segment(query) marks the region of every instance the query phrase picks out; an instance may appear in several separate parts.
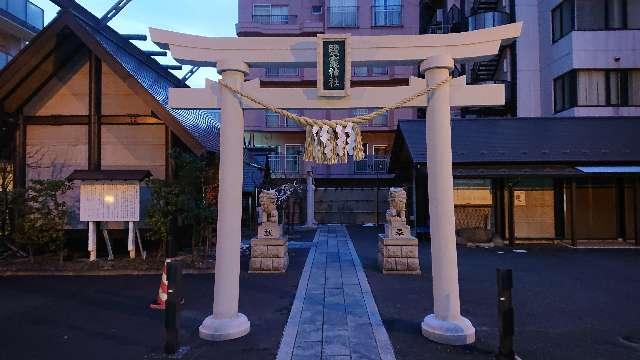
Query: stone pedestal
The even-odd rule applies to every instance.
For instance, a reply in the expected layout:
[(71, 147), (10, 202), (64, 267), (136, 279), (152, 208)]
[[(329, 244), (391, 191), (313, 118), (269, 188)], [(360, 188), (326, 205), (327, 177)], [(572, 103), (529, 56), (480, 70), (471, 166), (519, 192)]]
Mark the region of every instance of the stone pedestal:
[(282, 235), (282, 226), (277, 224), (269, 223), (264, 223), (259, 226), (257, 237), (251, 240), (251, 255), (249, 273), (278, 273), (285, 272), (288, 266), (288, 245), (286, 237)]
[(378, 263), (380, 268), (384, 274), (420, 274), (420, 270), (418, 254), (418, 239), (409, 235), (402, 237), (395, 237), (389, 238), (384, 234), (380, 234), (378, 244)]

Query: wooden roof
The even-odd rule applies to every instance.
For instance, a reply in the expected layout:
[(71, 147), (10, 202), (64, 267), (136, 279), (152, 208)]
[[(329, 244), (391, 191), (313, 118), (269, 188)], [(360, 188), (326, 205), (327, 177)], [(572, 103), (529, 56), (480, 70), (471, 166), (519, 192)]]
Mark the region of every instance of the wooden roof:
[(217, 111), (205, 110), (172, 109), (168, 105), (168, 88), (188, 87), (185, 83), (110, 27), (100, 23), (99, 19), (72, 0), (56, 0), (57, 5), (62, 8), (57, 17), (46, 26), (0, 73), (0, 109), (5, 118), (9, 118), (32, 99), (63, 65), (83, 51), (88, 51), (95, 54), (152, 110), (153, 114), (161, 120), (193, 151), (198, 154), (208, 151), (219, 151), (219, 121)]

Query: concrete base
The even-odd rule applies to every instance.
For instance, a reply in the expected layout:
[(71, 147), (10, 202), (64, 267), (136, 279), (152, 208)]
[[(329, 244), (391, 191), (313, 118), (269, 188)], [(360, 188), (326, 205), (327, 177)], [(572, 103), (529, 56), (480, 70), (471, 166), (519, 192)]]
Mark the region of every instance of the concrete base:
[(251, 255), (249, 267), (249, 273), (280, 273), (285, 272), (288, 266), (289, 259), (288, 256), (288, 246), (287, 237), (277, 239), (255, 238), (251, 240)]
[(250, 329), (250, 323), (245, 315), (238, 313), (235, 318), (218, 320), (213, 318), (213, 314), (205, 319), (199, 328), (199, 335), (201, 339), (212, 341), (222, 341), (229, 340), (241, 337), (249, 333)]
[(475, 342), (475, 329), (469, 320), (463, 317), (461, 317), (454, 321), (445, 321), (437, 319), (435, 315), (431, 314), (424, 318), (421, 326), (423, 336), (433, 341), (440, 343), (451, 345), (466, 345)]
[(420, 268), (418, 254), (418, 241), (416, 238), (409, 236), (393, 238), (392, 239), (386, 238), (384, 234), (379, 234), (378, 249), (378, 265), (383, 274), (403, 274), (416, 275), (421, 273)]

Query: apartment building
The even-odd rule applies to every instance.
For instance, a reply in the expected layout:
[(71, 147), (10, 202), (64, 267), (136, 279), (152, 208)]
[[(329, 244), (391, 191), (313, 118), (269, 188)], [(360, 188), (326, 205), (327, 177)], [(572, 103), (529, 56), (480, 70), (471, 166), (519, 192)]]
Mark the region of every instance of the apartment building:
[(44, 17), (44, 13), (42, 9), (29, 1), (23, 0), (0, 0), (0, 69), (4, 67), (16, 55), (19, 50), (23, 48), (30, 39), (43, 28)]
[[(469, 83), (502, 82), (506, 87), (506, 107), (490, 109), (464, 109), (457, 114), (466, 118), (478, 118), (474, 122), (454, 121), (454, 143), (464, 137), (454, 148), (454, 163), (457, 223), (474, 220), (473, 229), (483, 228), (511, 242), (539, 239), (571, 240), (572, 245), (592, 244), (594, 240), (617, 239), (613, 246), (627, 246), (634, 237), (636, 246), (640, 245), (640, 188), (638, 184), (639, 162), (635, 137), (640, 100), (640, 0), (450, 0), (446, 1), (422, 1), (421, 6), (421, 33), (441, 33), (471, 31), (514, 21), (523, 22), (523, 32), (515, 44), (501, 50), (498, 56), (480, 63), (456, 64), (456, 75), (465, 74)], [(479, 156), (476, 172), (470, 176), (468, 159), (456, 161), (456, 157), (474, 152), (464, 146), (479, 141), (487, 140), (474, 150)], [(407, 123), (401, 126), (401, 140), (406, 141), (416, 129)], [(428, 215), (418, 202), (417, 223), (428, 224)], [(421, 167), (414, 164), (418, 185), (426, 181)], [(505, 155), (511, 160), (501, 163), (496, 160)], [(404, 179), (406, 185), (416, 184), (415, 179)], [(551, 155), (556, 144), (558, 156)], [(609, 141), (598, 143), (610, 134)]]
[(503, 49), (499, 56), (487, 61), (471, 64), (458, 64), (458, 74), (466, 74), (470, 84), (493, 82), (504, 83), (507, 89), (506, 108), (481, 111), (477, 109), (466, 109), (461, 113), (464, 117), (495, 115), (525, 117), (546, 116), (576, 117), (595, 116), (638, 116), (640, 108), (640, 0), (459, 0), (437, 1), (421, 1), (421, 33), (441, 33), (470, 31), (504, 24), (515, 21), (524, 23), (522, 34), (514, 46)]
[[(319, 33), (347, 33), (360, 35), (419, 34), (418, 0), (363, 0), (291, 1), (239, 0), (239, 21), (236, 28), (238, 36), (314, 36)], [(247, 134), (247, 143), (254, 146), (274, 146), (278, 152), (269, 157), (273, 174), (284, 173), (288, 175), (305, 174), (304, 164), (300, 161), (304, 140), (304, 131), (294, 123), (268, 111), (248, 109), (245, 113), (245, 127)], [(316, 165), (313, 170), (317, 177), (370, 178), (377, 173), (382, 177), (387, 171), (387, 160), (399, 118), (416, 118), (416, 111), (411, 109), (401, 109), (378, 118), (363, 129), (366, 146), (367, 160), (361, 162), (329, 167)], [(316, 69), (275, 66), (262, 69), (253, 69), (247, 79), (261, 78), (263, 86), (310, 86), (316, 82)], [(417, 67), (399, 66), (384, 66), (362, 63), (354, 63), (352, 71), (353, 86), (363, 85), (373, 82), (399, 83), (418, 73)], [(337, 119), (355, 115), (365, 114), (373, 110), (366, 108), (342, 110), (291, 110), (316, 118)]]
[[(372, 203), (355, 209), (346, 200), (365, 199), (376, 199), (375, 191), (384, 202), (385, 192), (375, 190), (390, 185), (394, 175), (388, 174), (389, 158), (399, 119), (417, 118), (417, 109), (398, 109), (377, 118), (362, 128), (366, 156), (365, 160), (330, 166), (303, 162), (302, 157), (305, 134), (304, 130), (296, 124), (270, 111), (258, 110), (245, 110), (245, 142), (250, 147), (272, 147), (274, 152), (267, 157), (272, 177), (302, 178), (312, 171), (317, 189), (316, 194), (316, 216), (320, 222), (368, 222), (375, 221), (375, 212), (382, 213), (384, 206)], [(282, 0), (239, 0), (237, 32), (238, 36), (314, 36), (320, 33), (349, 33), (353, 35), (419, 35), (419, 0), (320, 0), (304, 1)], [(352, 67), (352, 86), (362, 86), (374, 83), (390, 85), (407, 83), (409, 77), (418, 75), (418, 66), (390, 66), (378, 64), (354, 63)], [(316, 82), (316, 68), (276, 66), (252, 70), (247, 79), (260, 78), (263, 87), (313, 87)], [(336, 119), (369, 113), (372, 108), (356, 108), (352, 109), (316, 110), (288, 109), (313, 118)], [(353, 191), (335, 197), (332, 190), (341, 187), (358, 187), (362, 191), (357, 194)], [(353, 218), (337, 216), (349, 212)], [(358, 212), (370, 214), (364, 217), (359, 217)]]

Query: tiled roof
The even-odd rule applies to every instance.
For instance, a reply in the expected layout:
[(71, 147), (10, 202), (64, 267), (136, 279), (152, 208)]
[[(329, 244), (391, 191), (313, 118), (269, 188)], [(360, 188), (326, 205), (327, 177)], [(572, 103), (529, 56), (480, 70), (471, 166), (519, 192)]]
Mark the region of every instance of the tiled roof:
[(95, 37), (99, 44), (121, 64), (180, 124), (187, 131), (208, 151), (219, 151), (219, 133), (220, 127), (219, 112), (215, 110), (203, 110), (175, 109), (168, 107), (168, 89), (174, 87), (187, 87), (183, 82), (167, 70), (162, 68), (155, 60), (147, 55), (112, 29), (106, 26), (99, 27), (94, 25), (92, 16), (83, 11), (74, 14), (84, 28)]
[[(624, 163), (640, 162), (640, 141), (636, 138), (640, 131), (640, 117), (605, 117), (561, 118), (511, 118), (489, 119), (452, 119), (452, 140), (453, 162), (458, 164), (471, 163)], [(426, 124), (424, 120), (406, 120), (399, 122), (399, 130), (408, 148), (413, 163), (427, 163), (426, 144)]]

